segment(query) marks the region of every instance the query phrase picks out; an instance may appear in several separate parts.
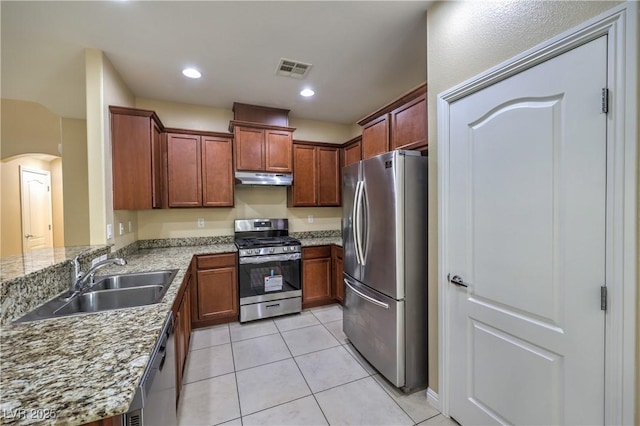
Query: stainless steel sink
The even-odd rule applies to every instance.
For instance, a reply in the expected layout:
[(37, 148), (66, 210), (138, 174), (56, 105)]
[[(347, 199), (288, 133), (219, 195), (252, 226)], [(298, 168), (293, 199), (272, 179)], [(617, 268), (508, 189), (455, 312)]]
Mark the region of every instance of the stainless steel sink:
[(100, 277), (96, 277), (95, 284), (90, 287), (89, 292), (101, 290), (120, 289), (144, 286), (162, 286), (166, 283), (171, 281), (174, 271), (166, 270), (168, 271), (157, 271), (127, 274), (115, 275)]
[(160, 302), (173, 281), (178, 269), (138, 273), (111, 275), (96, 277), (94, 285), (84, 292), (68, 300), (63, 299), (61, 295), (47, 302), (15, 321), (15, 323), (34, 321), (58, 317), (89, 313), (154, 304)]
[(159, 302), (164, 294), (164, 287), (160, 285), (153, 285), (151, 286), (143, 286), (137, 287), (88, 292), (73, 298), (65, 305), (55, 311), (54, 314), (59, 315), (67, 315), (86, 312), (93, 312), (147, 305)]

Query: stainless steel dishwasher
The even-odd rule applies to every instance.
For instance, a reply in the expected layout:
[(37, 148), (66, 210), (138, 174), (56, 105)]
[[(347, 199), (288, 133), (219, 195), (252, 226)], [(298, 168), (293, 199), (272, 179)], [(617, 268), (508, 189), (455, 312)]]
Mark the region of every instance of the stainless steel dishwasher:
[(177, 425), (176, 404), (176, 382), (174, 332), (173, 312), (169, 312), (160, 336), (155, 346), (142, 378), (139, 383), (132, 403), (128, 411), (125, 415), (125, 426), (159, 425), (166, 426)]

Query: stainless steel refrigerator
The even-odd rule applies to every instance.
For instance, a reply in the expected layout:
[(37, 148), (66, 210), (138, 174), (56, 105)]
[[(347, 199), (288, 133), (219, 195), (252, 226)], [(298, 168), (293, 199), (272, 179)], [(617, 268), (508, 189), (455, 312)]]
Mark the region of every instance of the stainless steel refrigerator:
[(409, 390), (427, 385), (427, 158), (414, 151), (392, 151), (343, 167), (343, 237), (345, 294), (343, 312), (343, 330), (353, 345), (378, 371), (397, 387)]

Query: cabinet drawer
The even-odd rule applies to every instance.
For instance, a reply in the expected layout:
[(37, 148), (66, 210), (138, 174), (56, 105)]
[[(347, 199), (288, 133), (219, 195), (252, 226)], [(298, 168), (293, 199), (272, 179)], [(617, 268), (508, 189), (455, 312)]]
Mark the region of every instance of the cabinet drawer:
[(305, 259), (324, 258), (331, 257), (331, 246), (319, 246), (315, 247), (306, 247), (302, 249), (302, 258)]
[(211, 255), (197, 256), (197, 269), (210, 269), (223, 267), (234, 266), (236, 265), (236, 254), (222, 254), (220, 255)]

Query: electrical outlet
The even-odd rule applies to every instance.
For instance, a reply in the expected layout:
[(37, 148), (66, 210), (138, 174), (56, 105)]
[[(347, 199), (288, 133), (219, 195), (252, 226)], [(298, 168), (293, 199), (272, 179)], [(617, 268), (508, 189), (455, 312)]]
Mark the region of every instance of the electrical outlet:
[(130, 221), (128, 221), (128, 231), (130, 234), (133, 230), (132, 222)]
[(119, 223), (119, 235), (122, 236), (124, 234), (125, 230), (123, 223)]
[(314, 216), (312, 215), (308, 215), (308, 223), (310, 224), (314, 223)]
[(205, 227), (205, 223), (204, 218), (198, 218), (197, 221), (197, 227), (199, 228), (203, 228)]
[(112, 224), (107, 224), (106, 231), (106, 236), (107, 240), (112, 239), (113, 237), (113, 229)]

